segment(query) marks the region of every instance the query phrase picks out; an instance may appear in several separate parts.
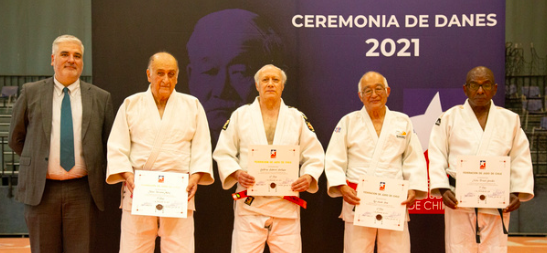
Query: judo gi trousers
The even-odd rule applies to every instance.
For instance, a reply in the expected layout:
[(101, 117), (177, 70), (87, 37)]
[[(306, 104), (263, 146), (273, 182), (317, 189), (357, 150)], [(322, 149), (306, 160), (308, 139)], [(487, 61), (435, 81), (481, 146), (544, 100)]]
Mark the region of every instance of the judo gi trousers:
[(398, 231), (358, 226), (353, 225), (353, 222), (345, 222), (344, 243), (344, 253), (373, 253), (376, 239), (377, 237), (378, 253), (410, 253), (410, 239), (408, 227), (408, 222), (405, 222), (403, 231)]
[(271, 253), (302, 253), (301, 238), (300, 219), (291, 219), (277, 218), (259, 215), (242, 216), (235, 214), (234, 227), (232, 242), (232, 253), (263, 253), (265, 246), (265, 242), (267, 242)]
[(121, 225), (120, 253), (154, 253), (156, 236), (161, 236), (161, 253), (194, 253), (194, 226), (193, 211), (189, 210), (187, 218), (171, 218), (147, 216), (135, 215), (131, 215), (131, 210), (123, 210)]
[[(481, 242), (480, 244), (476, 243), (475, 234), (475, 221), (476, 217), (474, 212), (448, 208), (445, 208), (445, 243), (446, 253), (507, 253), (507, 243), (508, 237), (503, 232), (501, 217), (497, 215), (478, 213), (478, 220)], [(509, 213), (504, 213), (504, 220), (505, 224), (509, 224)]]

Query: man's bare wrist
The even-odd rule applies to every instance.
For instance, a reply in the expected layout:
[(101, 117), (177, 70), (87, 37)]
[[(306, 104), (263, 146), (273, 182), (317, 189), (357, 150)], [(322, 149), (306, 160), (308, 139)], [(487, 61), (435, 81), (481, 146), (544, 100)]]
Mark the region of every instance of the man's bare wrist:
[(451, 190), (447, 188), (441, 188), (439, 189), (438, 189), (442, 197), (442, 194), (443, 196), (445, 192)]
[(236, 170), (233, 174), (233, 175), (237, 181), (238, 179), (239, 181), (240, 170)]

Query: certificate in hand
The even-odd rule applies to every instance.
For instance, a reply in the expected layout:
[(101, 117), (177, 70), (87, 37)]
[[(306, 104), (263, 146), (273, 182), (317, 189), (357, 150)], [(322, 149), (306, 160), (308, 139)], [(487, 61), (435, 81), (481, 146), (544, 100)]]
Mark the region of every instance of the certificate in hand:
[(143, 170), (136, 170), (134, 179), (135, 187), (133, 192), (132, 215), (140, 215), (164, 217), (187, 218), (188, 194), (186, 190), (188, 183), (188, 174), (182, 173), (167, 172)]
[(248, 168), (248, 173), (255, 178), (255, 185), (248, 188), (248, 195), (253, 196), (298, 196), (298, 193), (291, 190), (291, 184), (299, 178), (299, 163), (300, 153), (298, 145), (249, 145), (248, 156), (249, 161)]
[(357, 188), (357, 195), (360, 199), (360, 204), (355, 207), (354, 225), (384, 229), (402, 231), (405, 225), (406, 217), (406, 205), (400, 205), (406, 200), (408, 193), (408, 182), (404, 180), (391, 179), (387, 178), (380, 178), (363, 175), (359, 180)]
[(510, 202), (509, 193), (510, 195), (510, 157), (506, 156), (458, 156), (456, 187), (456, 192), (455, 192), (459, 207), (490, 208), (505, 208)]

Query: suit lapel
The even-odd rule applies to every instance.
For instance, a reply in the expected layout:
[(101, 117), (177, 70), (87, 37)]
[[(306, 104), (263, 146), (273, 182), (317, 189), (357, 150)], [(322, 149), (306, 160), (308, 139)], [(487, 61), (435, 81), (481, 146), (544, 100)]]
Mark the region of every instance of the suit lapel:
[(41, 90), (42, 97), (41, 102), (42, 119), (43, 127), (44, 132), (48, 143), (50, 143), (51, 132), (52, 122), (52, 105), (54, 82), (52, 77), (44, 81), (46, 82), (42, 85)]
[(82, 130), (81, 135), (82, 141), (88, 129), (90, 123), (92, 106), (92, 100), (93, 102), (91, 91), (90, 93), (91, 86), (87, 83), (80, 81), (81, 94), (82, 108)]

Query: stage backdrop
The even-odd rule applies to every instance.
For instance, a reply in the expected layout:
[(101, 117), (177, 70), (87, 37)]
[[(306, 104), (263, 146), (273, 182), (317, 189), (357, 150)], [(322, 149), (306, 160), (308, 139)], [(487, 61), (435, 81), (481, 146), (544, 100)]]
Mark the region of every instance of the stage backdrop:
[[(197, 96), (206, 109), (214, 143), (222, 125), (234, 109), (251, 101), (256, 95), (252, 76), (263, 64), (272, 63), (286, 70), (288, 79), (283, 96), (286, 103), (306, 113), (325, 149), (336, 124), (341, 117), (363, 106), (357, 95), (357, 82), (365, 72), (373, 70), (382, 73), (387, 79), (392, 91), (387, 103), (390, 109), (411, 115), (425, 152), (431, 127), (440, 113), (465, 100), (462, 88), (468, 70), (481, 64), (492, 69), (500, 86), (494, 103), (503, 104), (505, 2), (494, 0), (476, 1), (472, 0), (452, 1), (418, 0), (409, 1), (329, 0), (192, 1), (94, 0), (92, 4), (93, 78), (95, 84), (111, 92), (117, 108), (126, 96), (147, 90), (146, 68), (149, 56), (159, 51), (168, 51), (178, 59), (180, 71), (176, 90)], [(196, 199), (196, 252), (229, 252), (233, 218), (231, 191), (224, 191), (217, 180), (213, 186), (199, 187)], [(308, 210), (301, 210), (303, 252), (343, 252), (343, 223), (338, 217), (341, 207), (341, 199), (332, 199), (326, 195), (326, 182), (323, 175), (318, 194), (301, 194), (308, 202)], [(423, 214), (411, 214), (410, 228), (413, 252), (443, 252), (444, 227), (442, 213), (442, 206), (439, 200), (432, 199), (418, 204), (410, 211)], [(101, 252), (117, 252), (119, 236), (119, 186), (108, 186), (108, 207), (101, 220)]]

